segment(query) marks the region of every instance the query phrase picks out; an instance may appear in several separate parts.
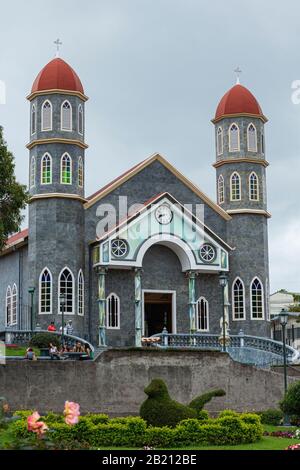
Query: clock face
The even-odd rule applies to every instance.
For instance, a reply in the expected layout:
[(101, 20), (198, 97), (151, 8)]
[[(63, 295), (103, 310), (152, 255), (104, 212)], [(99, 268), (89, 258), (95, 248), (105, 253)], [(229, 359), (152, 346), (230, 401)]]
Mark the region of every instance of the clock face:
[(170, 223), (172, 221), (173, 215), (173, 214), (169, 206), (162, 204), (164, 205), (162, 205), (156, 209), (156, 213), (155, 213), (157, 221), (161, 224), (165, 225)]

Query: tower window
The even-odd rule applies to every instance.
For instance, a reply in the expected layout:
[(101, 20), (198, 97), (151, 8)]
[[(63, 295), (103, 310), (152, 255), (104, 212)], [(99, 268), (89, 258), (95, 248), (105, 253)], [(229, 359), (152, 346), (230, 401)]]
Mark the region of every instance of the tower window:
[(78, 315), (83, 316), (84, 314), (84, 278), (82, 270), (80, 270), (78, 276)]
[(42, 112), (41, 127), (42, 131), (48, 131), (52, 130), (52, 106), (49, 100), (48, 100), (44, 102), (42, 106)]
[(49, 268), (45, 268), (42, 272), (40, 276), (39, 289), (39, 313), (42, 314), (52, 314), (52, 277), (51, 272), (47, 269)]
[(241, 198), (241, 180), (239, 174), (236, 172), (234, 172), (231, 177), (230, 184), (231, 201), (239, 201)]
[(106, 302), (106, 312), (107, 328), (112, 329), (119, 329), (120, 327), (120, 300), (119, 298), (116, 294), (112, 293), (107, 297)]
[(35, 186), (36, 172), (36, 161), (35, 156), (33, 156), (31, 157), (30, 168), (30, 186), (31, 188)]
[(218, 202), (219, 204), (223, 204), (225, 200), (225, 191), (224, 182), (224, 178), (221, 174), (218, 179)]
[(197, 330), (200, 331), (209, 331), (209, 306), (208, 302), (204, 297), (200, 297), (196, 305), (197, 313)]
[(252, 123), (248, 125), (247, 133), (248, 151), (253, 152), (257, 152), (257, 131), (255, 126)]
[(72, 184), (72, 160), (69, 154), (67, 154), (67, 153), (63, 155), (61, 159), (61, 183), (64, 184)]
[(66, 267), (61, 273), (59, 277), (59, 295), (63, 294), (65, 298), (65, 303), (64, 310), (66, 314), (74, 314), (74, 278), (72, 272)]
[(254, 319), (259, 320), (264, 319), (264, 302), (263, 287), (261, 282), (257, 277), (252, 281), (250, 290), (251, 300), (251, 318)]
[(72, 108), (70, 103), (68, 102), (70, 101), (64, 101), (61, 108), (61, 130), (68, 131), (72, 131)]
[(78, 162), (78, 184), (81, 189), (84, 185), (84, 170), (82, 157), (80, 155)]
[(50, 155), (51, 154), (46, 153), (42, 158), (41, 163), (41, 184), (51, 184), (52, 182), (52, 159)]
[(83, 108), (81, 104), (80, 104), (78, 108), (78, 130), (79, 134), (83, 135)]
[(222, 127), (219, 127), (217, 133), (217, 154), (218, 156), (223, 154), (223, 131)]
[(36, 133), (36, 108), (34, 104), (33, 103), (31, 110), (31, 133), (32, 135)]
[(240, 150), (240, 134), (239, 127), (236, 125), (238, 124), (232, 123), (229, 129), (229, 151), (231, 152), (235, 152)]
[(264, 134), (262, 130), (261, 137), (261, 149), (263, 156), (265, 152), (264, 136)]
[(258, 177), (255, 172), (252, 172), (249, 177), (249, 199), (252, 201), (258, 201), (259, 199), (259, 186)]
[(245, 320), (245, 296), (244, 285), (240, 278), (237, 278), (233, 284), (232, 289), (232, 297), (233, 315), (233, 319), (236, 320)]

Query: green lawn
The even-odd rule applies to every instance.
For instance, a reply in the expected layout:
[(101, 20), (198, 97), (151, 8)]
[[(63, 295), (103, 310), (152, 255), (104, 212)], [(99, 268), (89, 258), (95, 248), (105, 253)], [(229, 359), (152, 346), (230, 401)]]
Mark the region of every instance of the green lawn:
[[(6, 348), (5, 350), (5, 354), (7, 357), (12, 356), (20, 356), (25, 357), (26, 351), (28, 347), (28, 346), (24, 347), (10, 348)], [(36, 356), (40, 356), (40, 350), (37, 348), (33, 348), (34, 352), (35, 352)]]

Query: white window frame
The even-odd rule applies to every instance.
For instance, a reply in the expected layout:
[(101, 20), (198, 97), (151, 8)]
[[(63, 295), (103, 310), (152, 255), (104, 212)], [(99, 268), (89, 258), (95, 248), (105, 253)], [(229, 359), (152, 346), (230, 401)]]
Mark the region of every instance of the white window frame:
[[(248, 152), (258, 153), (257, 152), (257, 129), (255, 125), (252, 122), (248, 125), (247, 130), (247, 146)], [(255, 145), (254, 150), (250, 148), (250, 129), (251, 125), (254, 129), (254, 131)]]
[[(252, 280), (250, 284), (250, 297), (251, 315), (251, 320), (260, 321), (264, 321), (265, 319), (265, 303), (264, 288), (263, 284), (261, 280), (258, 276), (255, 276)], [(253, 315), (253, 307), (252, 290), (252, 286), (254, 282), (257, 279), (260, 283), (262, 291), (262, 317), (260, 318), (254, 318)]]
[[(41, 185), (47, 185), (52, 184), (52, 157), (50, 153), (49, 152), (45, 152), (41, 159), (41, 163), (40, 167), (41, 177), (40, 179)], [(44, 159), (47, 155), (48, 156), (50, 160), (50, 182), (43, 182), (43, 163)]]
[[(218, 201), (219, 205), (224, 204), (225, 200), (225, 183), (223, 175), (219, 175), (217, 184), (218, 188)], [(221, 195), (222, 193), (222, 197), (221, 199)], [(222, 192), (221, 190), (222, 188)]]
[(262, 155), (265, 155), (265, 136), (264, 131), (262, 128), (261, 135), (261, 151)]
[[(18, 289), (16, 283), (14, 283), (11, 292), (12, 292), (11, 299), (11, 315), (12, 323), (9, 325), (12, 326), (16, 326), (18, 323)], [(13, 321), (14, 311), (14, 296), (15, 298), (15, 321)], [(15, 295), (14, 293), (15, 291)]]
[[(77, 309), (78, 315), (83, 317), (85, 312), (85, 284), (84, 277), (82, 269), (80, 269), (78, 273), (77, 286)], [(80, 279), (82, 279), (82, 300), (81, 298), (82, 306), (82, 313), (80, 313)]]
[[(78, 186), (81, 188), (85, 187), (84, 186), (84, 169), (83, 160), (81, 156), (79, 156), (78, 161)], [(80, 171), (81, 169), (82, 177), (82, 184), (80, 184)]]
[[(84, 133), (84, 115), (83, 108), (82, 104), (79, 104), (78, 109), (78, 114), (77, 118), (78, 122), (78, 133), (81, 135), (85, 134)], [(82, 132), (80, 132), (80, 114), (81, 114), (81, 118)], [(81, 109), (81, 113), (80, 112)]]
[[(257, 173), (253, 171), (249, 176), (249, 200), (252, 201), (256, 201), (256, 202), (260, 200), (259, 195), (259, 179)], [(255, 198), (252, 197), (252, 184), (251, 180), (252, 176), (255, 176), (256, 180), (256, 185), (257, 197)]]
[[(66, 152), (62, 155), (60, 165), (60, 183), (66, 185), (72, 185), (73, 175), (73, 169), (72, 167), (73, 163), (72, 158), (68, 152)], [(70, 182), (67, 182), (69, 183), (63, 181), (63, 160), (66, 155), (69, 159), (70, 163)]]
[[(72, 117), (73, 109), (71, 103), (70, 104), (69, 100), (64, 100), (64, 101), (61, 106), (61, 131), (68, 132), (72, 132), (73, 130), (73, 115)], [(70, 127), (68, 128), (64, 128), (63, 125), (63, 108), (66, 103), (70, 106)]]
[[(41, 272), (39, 278), (39, 315), (52, 315), (53, 313), (53, 279), (52, 274), (49, 268), (47, 267), (45, 267)], [(42, 291), (41, 286), (42, 288), (42, 277), (46, 270), (48, 272), (50, 276), (50, 311), (48, 312), (42, 312), (42, 297), (41, 295)]]
[(34, 155), (31, 157), (30, 164), (30, 188), (31, 188), (35, 187), (36, 183), (36, 159)]
[[(232, 123), (229, 128), (228, 132), (229, 142), (229, 151), (230, 153), (239, 152), (240, 150), (240, 129), (237, 123)], [(231, 139), (231, 130), (233, 126), (236, 126), (237, 130), (237, 136), (238, 142), (237, 148), (233, 149), (232, 150)]]
[(60, 298), (60, 286), (62, 273), (66, 270), (68, 270), (70, 273), (72, 277), (72, 312), (66, 312), (66, 310), (64, 311), (64, 315), (73, 316), (75, 315), (75, 289), (76, 291), (75, 280), (74, 275), (71, 269), (67, 266), (65, 266), (61, 271), (59, 274), (58, 279), (58, 314), (61, 315)]
[[(118, 295), (114, 292), (111, 292), (106, 298), (106, 328), (110, 330), (119, 330), (120, 328), (120, 299)], [(109, 326), (109, 304), (109, 300), (113, 295), (118, 301), (118, 309), (117, 314), (118, 326), (116, 327)]]
[[(32, 135), (36, 134), (37, 128), (37, 109), (35, 104), (33, 104), (31, 108), (31, 135)], [(33, 111), (34, 113), (34, 120), (33, 117)], [(33, 123), (34, 125), (34, 132), (33, 129)]]
[[(217, 130), (217, 155), (219, 156), (223, 154), (223, 150), (224, 145), (223, 138), (223, 129), (220, 125)], [(221, 143), (221, 146), (218, 144)], [(220, 137), (220, 141), (219, 143), (219, 139)]]
[[(235, 171), (231, 174), (230, 179), (230, 201), (232, 202), (241, 201), (242, 186), (241, 182), (241, 178), (240, 174), (236, 171)], [(239, 179), (239, 198), (233, 198), (233, 180), (234, 175), (237, 175)]]
[[(201, 296), (197, 301), (195, 306), (196, 308), (196, 323), (197, 331), (200, 332), (209, 332), (209, 303), (207, 299), (203, 296)], [(203, 329), (200, 328), (200, 325), (198, 312), (198, 308), (200, 308), (200, 306), (202, 299), (206, 305), (206, 317), (207, 328)]]
[[(245, 321), (246, 319), (246, 315), (245, 296), (245, 286), (243, 281), (238, 275), (233, 282), (232, 285), (232, 320), (235, 321)], [(234, 288), (237, 281), (240, 281), (243, 289), (243, 317), (241, 318), (236, 318), (235, 305), (235, 301)]]
[[(10, 285), (9, 284), (6, 290), (5, 312), (5, 326), (8, 327), (12, 325), (9, 323), (9, 319), (13, 318), (12, 317), (12, 290)], [(8, 311), (8, 307), (10, 307), (9, 309)]]
[[(44, 132), (48, 132), (53, 130), (53, 109), (51, 101), (48, 99), (44, 101), (41, 107), (41, 131)], [(46, 103), (49, 103), (50, 105), (50, 127), (45, 129), (44, 126), (44, 107)]]

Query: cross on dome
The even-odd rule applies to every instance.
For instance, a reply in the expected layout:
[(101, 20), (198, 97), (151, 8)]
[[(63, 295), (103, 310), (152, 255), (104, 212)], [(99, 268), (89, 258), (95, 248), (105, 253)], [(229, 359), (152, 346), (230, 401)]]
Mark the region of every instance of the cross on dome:
[(57, 49), (56, 52), (56, 57), (59, 57), (60, 46), (63, 44), (58, 37), (55, 42), (54, 40), (54, 44), (55, 44)]
[(236, 84), (240, 84), (240, 76), (242, 72), (242, 71), (238, 66), (234, 71), (236, 75)]

